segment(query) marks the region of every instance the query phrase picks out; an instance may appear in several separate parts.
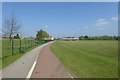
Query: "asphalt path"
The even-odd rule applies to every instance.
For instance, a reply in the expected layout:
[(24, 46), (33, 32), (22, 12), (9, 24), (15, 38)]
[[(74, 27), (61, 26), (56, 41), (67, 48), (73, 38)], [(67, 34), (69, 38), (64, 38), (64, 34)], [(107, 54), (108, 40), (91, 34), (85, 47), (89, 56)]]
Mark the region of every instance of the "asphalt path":
[(52, 43), (50, 43), (48, 44), (42, 48), (39, 55), (37, 60), (36, 65), (32, 74), (31, 78), (72, 78), (72, 76), (68, 73), (64, 67), (60, 62), (58, 58), (54, 55), (50, 49), (50, 47)]
[[(51, 52), (50, 47), (53, 42), (48, 42), (50, 43), (47, 43), (32, 50), (28, 52), (20, 58), (8, 66), (3, 69), (2, 70), (2, 78), (73, 78), (66, 70), (64, 67), (60, 62), (56, 56)], [(1, 69), (0, 71), (1, 73)]]
[(42, 47), (46, 45), (46, 44), (43, 45), (38, 47), (28, 52), (20, 58), (8, 66), (3, 69), (2, 70), (2, 78), (26, 78), (33, 64), (36, 60), (39, 54)]

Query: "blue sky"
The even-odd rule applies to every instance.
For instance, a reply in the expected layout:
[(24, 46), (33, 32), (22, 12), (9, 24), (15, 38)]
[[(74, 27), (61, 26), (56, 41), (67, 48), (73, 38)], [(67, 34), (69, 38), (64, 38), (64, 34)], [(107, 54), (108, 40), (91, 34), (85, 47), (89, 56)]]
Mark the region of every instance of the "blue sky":
[(1, 0), (4, 2), (118, 2), (120, 0)]
[(22, 30), (21, 28), (22, 34), (22, 36), (25, 37), (35, 36), (36, 32), (40, 29), (42, 28), (48, 32), (51, 35), (55, 37), (71, 36), (75, 36), (77, 37), (83, 35), (95, 36), (102, 35), (118, 35), (118, 26), (117, 22), (118, 10), (118, 3), (116, 2), (101, 2), (103, 3), (97, 2), (85, 2), (73, 3), (68, 2), (64, 3), (46, 2), (47, 3), (39, 2), (35, 3), (31, 2), (31, 3), (26, 2), (20, 3), (21, 2), (16, 3), (14, 2), (4, 3), (6, 2), (2, 3), (3, 23), (6, 18), (8, 18), (14, 11), (14, 15), (15, 14), (22, 25)]

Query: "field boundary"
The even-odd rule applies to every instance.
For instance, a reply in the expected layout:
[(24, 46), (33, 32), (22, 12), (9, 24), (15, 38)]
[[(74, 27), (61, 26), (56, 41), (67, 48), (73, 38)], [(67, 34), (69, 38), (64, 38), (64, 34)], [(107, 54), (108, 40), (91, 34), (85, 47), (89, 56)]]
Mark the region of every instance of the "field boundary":
[[(66, 70), (69, 76), (74, 80), (74, 77)], [(61, 61), (57, 58), (57, 56), (55, 56), (55, 55), (52, 51), (52, 55), (58, 59), (59, 61)], [(60, 62), (60, 63), (61, 63), (62, 62)]]

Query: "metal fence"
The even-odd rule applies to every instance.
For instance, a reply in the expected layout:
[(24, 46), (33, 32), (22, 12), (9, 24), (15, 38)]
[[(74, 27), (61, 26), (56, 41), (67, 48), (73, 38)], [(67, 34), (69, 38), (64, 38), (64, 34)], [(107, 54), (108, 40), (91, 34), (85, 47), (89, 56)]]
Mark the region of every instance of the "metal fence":
[(10, 55), (13, 55), (18, 53), (22, 53), (29, 49), (30, 48), (34, 46), (36, 46), (40, 44), (43, 44), (49, 42), (49, 40), (46, 41), (44, 40), (37, 41), (32, 39), (21, 39), (23, 40), (19, 39), (12, 39), (11, 41), (8, 39), (3, 39), (2, 42), (2, 58), (4, 58)]

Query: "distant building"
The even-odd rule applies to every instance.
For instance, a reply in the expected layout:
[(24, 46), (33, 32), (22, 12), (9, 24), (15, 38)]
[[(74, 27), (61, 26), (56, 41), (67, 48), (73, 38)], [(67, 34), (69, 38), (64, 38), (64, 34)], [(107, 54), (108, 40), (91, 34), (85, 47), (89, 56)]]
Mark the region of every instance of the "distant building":
[(54, 37), (52, 36), (50, 36), (44, 39), (45, 40), (54, 40)]
[(8, 39), (9, 37), (6, 35), (2, 34), (2, 38), (4, 39)]
[(61, 39), (61, 40), (65, 40), (69, 41), (72, 40), (79, 40), (79, 38), (77, 37), (64, 37), (62, 38)]

